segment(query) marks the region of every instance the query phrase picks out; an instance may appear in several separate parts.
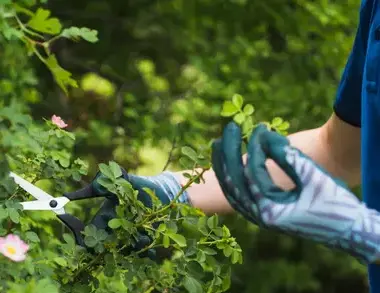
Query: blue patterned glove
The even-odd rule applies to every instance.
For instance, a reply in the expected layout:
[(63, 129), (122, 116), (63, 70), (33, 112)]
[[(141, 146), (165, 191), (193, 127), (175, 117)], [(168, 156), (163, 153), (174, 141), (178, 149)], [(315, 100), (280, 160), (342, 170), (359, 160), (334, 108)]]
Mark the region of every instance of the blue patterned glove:
[[(309, 158), (297, 149), (290, 146), (288, 139), (274, 132), (268, 131), (264, 125), (260, 125), (254, 132), (249, 140), (247, 150), (248, 154), (247, 165), (243, 166), (241, 150), (241, 129), (234, 123), (230, 123), (224, 130), (222, 138), (214, 141), (212, 158), (214, 170), (224, 193), (231, 205), (246, 218), (259, 226), (308, 239), (321, 243), (331, 248), (335, 248), (345, 251), (365, 263), (371, 263), (380, 260), (380, 214), (374, 210), (369, 209), (352, 194), (343, 183), (333, 178)], [(266, 168), (265, 162), (269, 158), (273, 159), (288, 175), (294, 182), (296, 186), (292, 191), (284, 191), (274, 184)]]
[[(142, 188), (148, 188), (154, 191), (156, 195), (163, 204), (169, 204), (178, 194), (182, 187), (176, 174), (168, 171), (162, 173), (156, 176), (138, 176), (130, 174), (123, 170), (123, 176), (132, 186), (135, 190), (139, 191), (138, 198), (145, 206), (152, 207), (151, 197)], [(112, 219), (116, 217), (116, 211), (115, 209), (118, 204), (118, 200), (116, 196), (105, 199), (100, 209), (90, 223), (94, 225), (99, 229), (104, 229), (112, 233), (111, 229), (108, 226), (108, 222)], [(151, 240), (147, 235), (141, 234), (138, 241), (133, 249), (138, 250), (150, 244)], [(183, 203), (188, 203), (188, 195), (187, 191), (184, 191), (177, 201)], [(155, 258), (155, 251), (151, 250), (140, 256), (148, 256), (153, 259)], [(95, 179), (92, 183), (97, 190), (105, 189), (98, 184)]]

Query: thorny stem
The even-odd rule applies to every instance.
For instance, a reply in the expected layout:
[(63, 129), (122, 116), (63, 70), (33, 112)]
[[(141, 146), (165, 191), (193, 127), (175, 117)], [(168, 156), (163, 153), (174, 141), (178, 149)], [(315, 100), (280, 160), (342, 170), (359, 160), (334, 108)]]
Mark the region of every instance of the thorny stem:
[[(199, 178), (201, 178), (206, 171), (210, 169), (208, 168), (204, 168), (200, 173), (193, 177), (184, 185), (182, 187), (172, 201), (172, 202), (176, 202), (184, 191), (193, 183)], [(168, 204), (162, 208), (150, 214), (140, 225), (144, 225), (145, 224), (153, 217), (159, 214), (164, 212), (168, 209), (171, 208), (171, 204)]]
[(81, 267), (74, 275), (73, 278), (74, 282), (80, 274), (84, 271), (91, 267), (96, 263), (104, 256), (106, 252), (105, 251), (99, 254), (85, 266)]

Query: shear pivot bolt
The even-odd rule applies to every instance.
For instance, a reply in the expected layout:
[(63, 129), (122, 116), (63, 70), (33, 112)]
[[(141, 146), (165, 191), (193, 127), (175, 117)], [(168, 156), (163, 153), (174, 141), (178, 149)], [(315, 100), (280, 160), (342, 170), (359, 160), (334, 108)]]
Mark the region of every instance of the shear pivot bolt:
[(56, 200), (51, 200), (49, 204), (50, 206), (50, 207), (54, 208), (57, 207), (58, 204)]

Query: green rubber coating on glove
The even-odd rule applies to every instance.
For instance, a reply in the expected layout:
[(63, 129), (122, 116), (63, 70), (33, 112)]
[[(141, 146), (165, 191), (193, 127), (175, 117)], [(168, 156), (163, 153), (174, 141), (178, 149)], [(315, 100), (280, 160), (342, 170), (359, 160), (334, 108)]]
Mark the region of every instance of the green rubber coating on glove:
[[(298, 177), (286, 161), (286, 156), (285, 147), (289, 145), (288, 139), (274, 132), (269, 131), (265, 125), (259, 125), (250, 138), (247, 149), (248, 153), (248, 162), (247, 162), (250, 173), (263, 195), (275, 201), (285, 203), (294, 201), (299, 197), (302, 187)], [(270, 158), (279, 165), (288, 176), (293, 180), (297, 187), (289, 191), (285, 191), (274, 184), (274, 183), (266, 167), (266, 161)]]

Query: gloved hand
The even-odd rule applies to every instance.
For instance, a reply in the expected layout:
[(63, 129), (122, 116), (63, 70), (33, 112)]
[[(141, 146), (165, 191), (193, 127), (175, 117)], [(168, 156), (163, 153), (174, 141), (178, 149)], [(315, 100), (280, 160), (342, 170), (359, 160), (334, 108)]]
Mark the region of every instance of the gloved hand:
[[(151, 197), (142, 188), (148, 188), (154, 191), (156, 195), (163, 204), (169, 204), (175, 197), (182, 188), (176, 174), (166, 171), (156, 176), (147, 177), (145, 176), (138, 176), (129, 174), (122, 168), (123, 178), (125, 179), (130, 183), (134, 189), (139, 191), (138, 199), (143, 202), (145, 206), (152, 207)], [(90, 223), (94, 225), (99, 229), (103, 229), (109, 232), (112, 232), (107, 223), (112, 219), (116, 217), (116, 211), (115, 209), (118, 204), (118, 200), (116, 196), (112, 196), (105, 199), (101, 207)], [(147, 235), (141, 234), (137, 243), (133, 248), (135, 250), (141, 249), (150, 244), (151, 240)], [(97, 177), (102, 175), (98, 173), (92, 183), (94, 189), (99, 193), (103, 192), (106, 193), (109, 192), (96, 181)], [(177, 202), (187, 203), (188, 199), (187, 190), (181, 194)], [(148, 256), (155, 259), (155, 252), (151, 250), (141, 256)]]
[[(279, 231), (291, 235), (295, 235), (321, 243), (331, 248), (337, 248), (347, 252), (366, 263), (371, 263), (380, 259), (380, 216), (378, 212), (370, 209), (353, 194), (349, 191), (345, 185), (332, 177), (308, 157), (295, 148), (290, 146), (287, 138), (268, 130), (264, 125), (260, 125), (253, 133), (249, 140), (247, 150), (247, 164), (243, 165), (241, 150), (241, 129), (234, 123), (230, 123), (225, 129), (222, 138), (214, 141), (212, 158), (213, 166), (221, 187), (230, 204), (247, 219), (261, 227)], [(269, 158), (273, 159), (295, 183), (296, 187), (290, 191), (284, 191), (274, 184), (266, 168), (265, 162)]]

